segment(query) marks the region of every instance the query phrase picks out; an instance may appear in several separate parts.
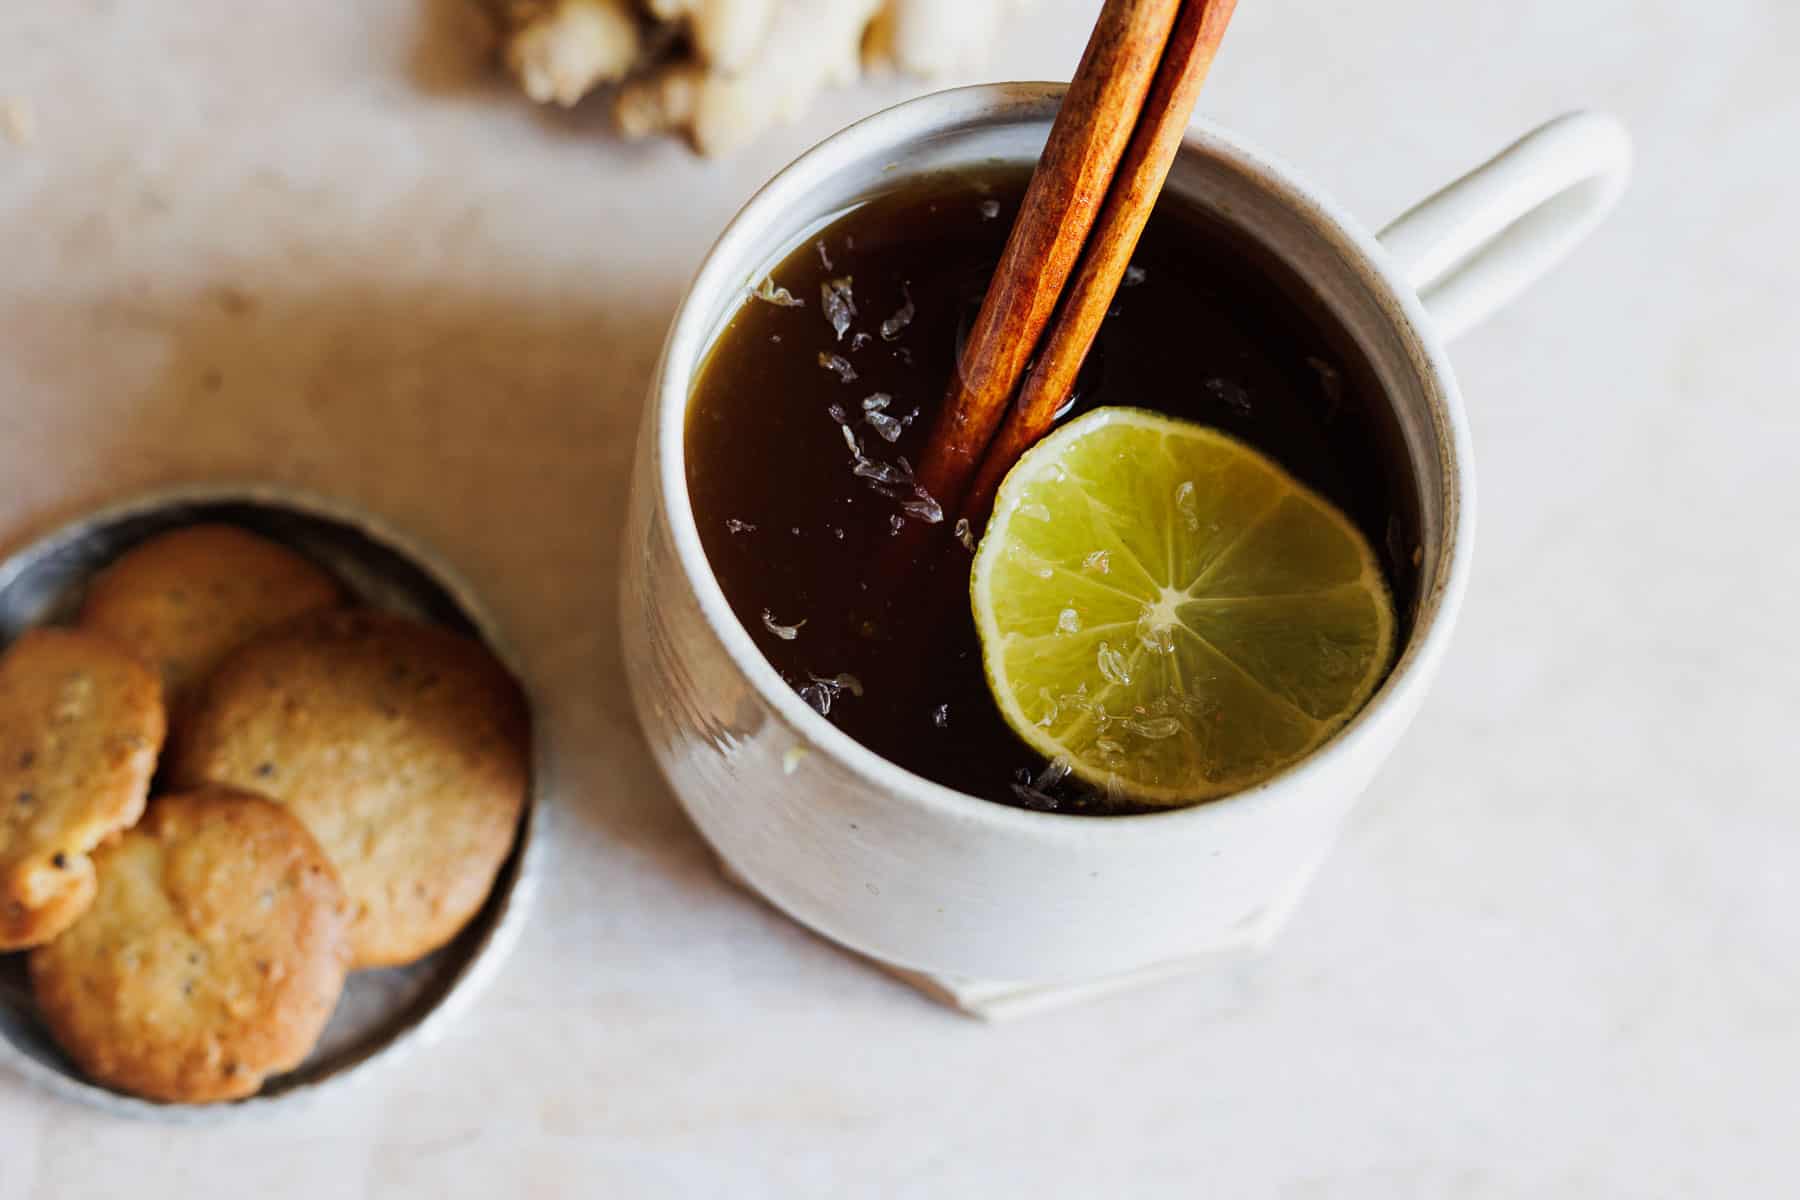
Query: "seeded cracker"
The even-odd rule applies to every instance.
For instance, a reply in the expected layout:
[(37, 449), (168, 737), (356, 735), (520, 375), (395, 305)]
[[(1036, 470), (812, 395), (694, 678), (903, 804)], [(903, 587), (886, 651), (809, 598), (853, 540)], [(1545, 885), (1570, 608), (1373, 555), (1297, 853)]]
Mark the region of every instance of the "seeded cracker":
[(230, 525), (194, 525), (162, 534), (135, 547), (102, 572), (90, 586), (81, 614), (81, 625), (111, 636), (161, 671), (171, 710), (179, 714), (191, 691), (229, 652), (256, 634), (308, 611), (331, 606), (341, 599), (340, 589), (331, 576), (305, 558), (276, 543)]
[(108, 1086), (159, 1101), (201, 1103), (251, 1096), (267, 1075), (297, 1067), (315, 1044), (341, 994), (349, 956), (347, 908), (339, 882), (319, 845), (289, 812), (257, 796), (213, 788), (157, 798), (142, 824), (96, 853), (99, 892), (90, 910), (56, 941), (33, 952), (29, 963), (37, 1004), (52, 1035), (86, 1075)]
[(476, 642), (444, 630), (376, 611), (338, 610), (305, 616), (246, 644), (222, 665), (204, 689), (170, 753), (169, 773), (179, 787), (214, 782), (261, 792), (292, 810), (322, 844), (341, 877), (353, 907), (354, 967), (408, 963), (447, 943), (481, 907), (513, 842), (527, 796), (529, 725), (522, 694), (505, 670)]
[(95, 896), (95, 873), (89, 855), (103, 840), (139, 819), (165, 732), (164, 701), (155, 675), (124, 649), (97, 635), (58, 628), (28, 631), (0, 657), (0, 950), (26, 949), (54, 938), (78, 918)]

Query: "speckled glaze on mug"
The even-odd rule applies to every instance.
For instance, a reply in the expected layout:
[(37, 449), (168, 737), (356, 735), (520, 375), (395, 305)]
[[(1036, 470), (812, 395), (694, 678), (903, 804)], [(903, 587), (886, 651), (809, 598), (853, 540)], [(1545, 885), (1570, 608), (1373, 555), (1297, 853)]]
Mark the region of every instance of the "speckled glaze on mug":
[(1209, 950), (1266, 941), (1328, 851), (1345, 816), (1417, 712), (1449, 642), (1469, 572), (1475, 506), (1469, 431), (1444, 343), (1510, 298), (1574, 246), (1614, 203), (1628, 174), (1629, 142), (1611, 118), (1579, 113), (1549, 123), (1414, 208), (1377, 239), (1289, 168), (1222, 131), (1199, 125), (1190, 133), (1166, 186), (1256, 238), (1295, 269), (1354, 337), (1381, 380), (1404, 435), (1422, 513), (1421, 577), (1414, 624), (1392, 672), (1366, 708), (1323, 748), (1258, 787), (1189, 809), (1126, 817), (1078, 817), (1013, 809), (943, 788), (877, 757), (814, 712), (780, 679), (731, 610), (708, 566), (686, 492), (684, 421), (695, 372), (733, 309), (776, 262), (860, 197), (915, 175), (958, 166), (1036, 161), (1061, 98), (1061, 85), (1005, 84), (941, 92), (881, 113), (835, 135), (785, 169), (747, 204), (714, 246), (679, 307), (653, 380), (634, 470), (621, 609), (625, 657), (634, 700), (653, 752), (685, 810), (731, 870), (788, 915), (843, 945), (892, 965), (942, 976), (1051, 983), (1117, 973)]

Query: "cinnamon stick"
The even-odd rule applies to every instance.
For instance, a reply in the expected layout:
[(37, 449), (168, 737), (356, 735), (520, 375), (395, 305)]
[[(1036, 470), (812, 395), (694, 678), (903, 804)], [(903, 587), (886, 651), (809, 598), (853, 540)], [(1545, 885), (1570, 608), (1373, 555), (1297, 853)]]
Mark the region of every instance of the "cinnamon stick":
[(1142, 114), (1054, 322), (1004, 426), (989, 445), (961, 506), (961, 514), (977, 529), (987, 519), (998, 486), (1019, 457), (1051, 429), (1057, 412), (1067, 399), (1102, 324), (1183, 139), (1196, 101), (1235, 6), (1235, 0), (1185, 0)]
[(956, 512), (1071, 273), (1138, 120), (1175, 21), (1179, 0), (1107, 0), (1058, 114), (961, 357), (958, 369), (916, 476), (947, 514)]

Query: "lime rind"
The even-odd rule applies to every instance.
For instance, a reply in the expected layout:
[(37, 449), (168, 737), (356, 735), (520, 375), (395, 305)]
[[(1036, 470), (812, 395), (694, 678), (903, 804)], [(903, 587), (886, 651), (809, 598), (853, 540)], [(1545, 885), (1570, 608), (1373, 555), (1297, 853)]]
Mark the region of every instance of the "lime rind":
[(1396, 624), (1393, 601), (1372, 547), (1342, 512), (1258, 451), (1218, 431), (1137, 408), (1096, 409), (1050, 435), (1020, 460), (1003, 483), (971, 571), (971, 602), (991, 691), (1007, 724), (1034, 750), (1092, 784), (1145, 804), (1180, 806), (1243, 790), (1290, 766), (1330, 738), (1373, 695), (1391, 664)]

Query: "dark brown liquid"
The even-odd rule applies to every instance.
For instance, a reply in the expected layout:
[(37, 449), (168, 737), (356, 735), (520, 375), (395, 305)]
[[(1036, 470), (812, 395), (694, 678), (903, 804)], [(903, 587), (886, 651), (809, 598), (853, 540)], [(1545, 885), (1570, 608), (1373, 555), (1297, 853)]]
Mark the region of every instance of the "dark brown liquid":
[[(969, 556), (944, 535), (892, 587), (893, 563), (872, 567), (880, 551), (892, 556), (897, 521), (919, 521), (924, 508), (904, 485), (857, 475), (840, 416), (858, 439), (865, 459), (899, 469), (919, 461), (966, 331), (1008, 233), (1028, 176), (1010, 171), (942, 177), (871, 198), (791, 255), (771, 274), (803, 307), (749, 298), (718, 337), (691, 397), (686, 446), (691, 501), (708, 558), (735, 613), (783, 678), (857, 741), (908, 770), (978, 797), (1072, 813), (1132, 812), (1071, 778), (1047, 790), (1014, 787), (1037, 779), (1045, 763), (1005, 726), (988, 692), (967, 598)], [(1085, 368), (1071, 414), (1106, 404), (1135, 405), (1220, 428), (1255, 445), (1343, 508), (1377, 548), (1399, 604), (1404, 639), (1416, 591), (1417, 500), (1397, 427), (1369, 369), (1349, 338), (1289, 270), (1231, 230), (1165, 200), (1145, 231), (1129, 278)], [(820, 285), (849, 276), (856, 315), (840, 339), (829, 318)], [(880, 392), (891, 398), (870, 424), (864, 399)], [(892, 444), (877, 429), (883, 417), (903, 422)], [(820, 355), (837, 356), (856, 374), (848, 383)], [(895, 326), (910, 298), (911, 322)]]

